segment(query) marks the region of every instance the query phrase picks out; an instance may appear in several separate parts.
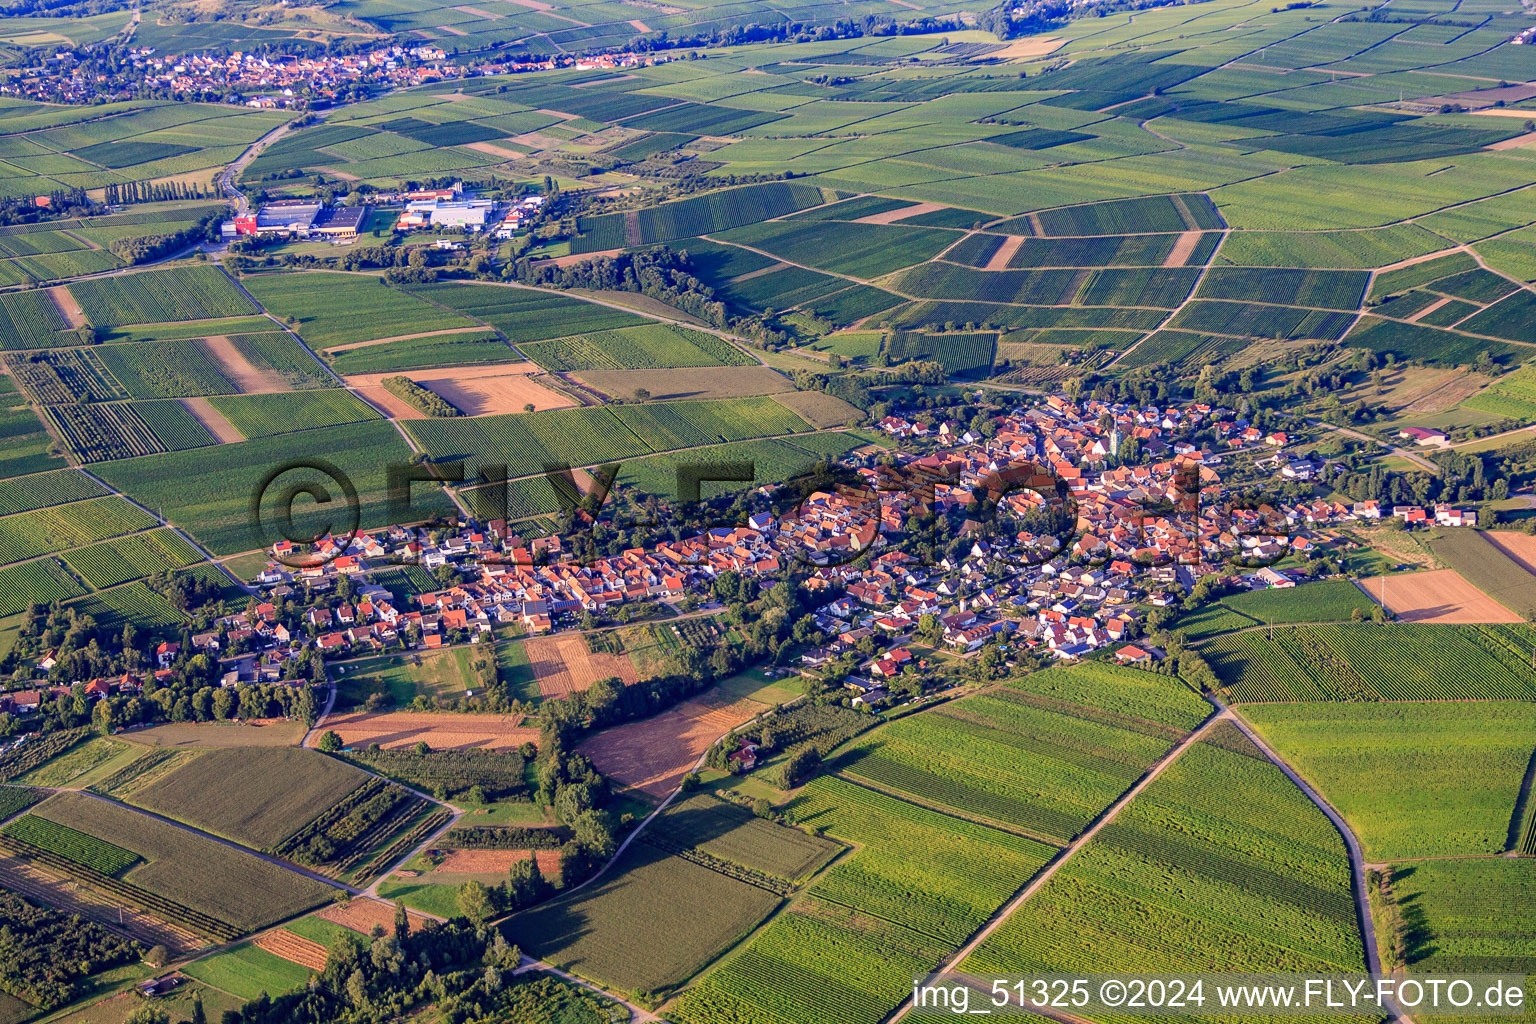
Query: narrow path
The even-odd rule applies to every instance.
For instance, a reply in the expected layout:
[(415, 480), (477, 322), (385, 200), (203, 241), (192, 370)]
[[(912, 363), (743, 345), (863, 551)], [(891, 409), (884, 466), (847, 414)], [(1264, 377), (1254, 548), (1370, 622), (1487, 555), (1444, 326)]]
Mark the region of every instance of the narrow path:
[[(957, 951), (943, 960), (935, 969), (935, 974), (956, 968), (1037, 892), (1084, 846), (1170, 765), (1219, 721), (1232, 717), (1231, 712), (1218, 705), (1218, 709), (1198, 727), (1175, 745), (1144, 774), (1140, 780), (1100, 814), (1089, 827), (1070, 843), (1011, 900), (992, 915), (984, 925)], [(912, 1010), (912, 997), (908, 994), (888, 1020), (893, 1023), (906, 1017)]]
[(384, 899), (378, 892), (379, 886), (389, 879), (394, 872), (436, 842), (445, 833), (456, 826), (465, 812), (449, 805), (442, 804), (450, 810), (450, 818), (446, 823), (434, 830), (418, 844), (404, 854), (401, 858), (384, 868), (362, 894), (373, 898)]
[(657, 1015), (634, 1004), (613, 993), (607, 991), (542, 961), (535, 960), (525, 955), (520, 966), (512, 971), (514, 975), (535, 971), (547, 972), (577, 986), (588, 990), (622, 1005), (629, 1011), (631, 1024), (649, 1024), (663, 1021)]

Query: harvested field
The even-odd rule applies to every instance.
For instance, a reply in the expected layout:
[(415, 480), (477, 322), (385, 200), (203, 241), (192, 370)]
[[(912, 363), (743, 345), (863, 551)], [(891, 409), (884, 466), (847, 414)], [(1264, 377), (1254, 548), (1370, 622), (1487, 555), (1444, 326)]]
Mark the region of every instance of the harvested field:
[(776, 395), (774, 400), (801, 417), (818, 429), (825, 429), (859, 421), (863, 414), (854, 406), (835, 396), (815, 391), (806, 391)]
[(524, 644), (529, 666), (535, 677), (542, 697), (562, 697), (575, 692), (585, 692), (598, 678), (619, 677), (625, 686), (640, 682), (638, 673), (628, 656), (591, 652), (584, 635), (572, 634), (529, 639)]
[(999, 50), (991, 51), (985, 55), (990, 59), (1016, 59), (1025, 60), (1047, 55), (1063, 45), (1063, 38), (1054, 36), (1037, 36), (1014, 41)]
[(1201, 231), (1186, 231), (1181, 234), (1161, 266), (1168, 267), (1183, 267), (1197, 246), (1202, 235)]
[(430, 874), (487, 874), (506, 875), (513, 864), (529, 859), (530, 855), (536, 854), (540, 870), (546, 878), (558, 877), (560, 850), (525, 850), (481, 849), (467, 850), (448, 850), (444, 857)]
[(425, 740), (433, 749), (457, 749), (480, 748), (498, 751), (515, 749), (525, 742), (538, 740), (538, 729), (521, 725), (521, 717), (509, 715), (468, 715), (441, 713), (398, 712), (332, 714), (323, 720), (309, 739), (312, 746), (325, 731), (335, 731), (347, 747), (365, 747), (375, 743), (387, 749), (411, 746)]
[(244, 435), (204, 398), (181, 398), (181, 404), (221, 443), (231, 443), (245, 440)]
[[(571, 407), (576, 404), (571, 398), (538, 384), (531, 376), (545, 372), (535, 364), (528, 362), (510, 362), (477, 366), (462, 366), (403, 372), (405, 376), (438, 394), (469, 416), (524, 412), (527, 404), (532, 403), (537, 411)], [(386, 378), (403, 374), (399, 371), (353, 375), (345, 378), (348, 386), (357, 389), (367, 399), (400, 419), (425, 419), (427, 415), (384, 389), (381, 382)]]
[(727, 701), (719, 700), (688, 701), (652, 718), (622, 725), (591, 736), (578, 747), (606, 777), (660, 800), (673, 791), (715, 739), (767, 709), (767, 705), (749, 700)]
[(783, 375), (765, 366), (744, 366), (740, 367), (703, 367), (638, 370), (584, 370), (572, 375), (576, 379), (608, 397), (630, 398), (638, 387), (650, 392), (652, 400), (729, 398), (778, 393), (792, 390), (792, 385)]
[(1009, 235), (1005, 239), (1002, 245), (991, 257), (982, 269), (990, 271), (999, 271), (1006, 270), (1010, 261), (1025, 240), (1023, 236)]
[[(622, 249), (610, 249), (598, 251), (570, 254), (553, 258), (550, 262), (556, 266), (563, 267), (569, 266), (588, 260), (615, 256), (623, 251)], [(559, 144), (558, 140), (545, 136), (530, 135), (518, 137), (518, 141), (522, 141), (526, 138), (538, 138), (543, 144), (537, 148), (555, 148)], [(537, 145), (530, 141), (529, 145)]]
[(179, 956), (206, 945), (201, 938), (189, 931), (126, 906), (106, 895), (53, 875), (28, 861), (0, 855), (0, 886), (40, 903), (96, 922), (148, 945), (162, 944)]
[(1385, 591), (1385, 606), (1404, 622), (1459, 623), (1513, 623), (1523, 621), (1496, 601), (1481, 592), (1455, 570), (1443, 569), (1432, 571), (1362, 579), (1358, 584), (1368, 596), (1380, 603)]
[(227, 336), (212, 336), (204, 339), (204, 344), (220, 365), (226, 376), (245, 394), (283, 392), (292, 390), (281, 375), (273, 370), (261, 370), (252, 365)]
[(241, 722), (197, 723), (170, 723), (118, 734), (117, 738), (148, 746), (211, 749), (230, 747), (268, 747), (297, 745), (307, 730), (302, 721), (278, 719), (259, 719)]
[(856, 219), (853, 223), (876, 224), (883, 225), (893, 223), (911, 217), (938, 211), (945, 208), (941, 203), (923, 202), (911, 206), (875, 214)]
[(648, 33), (651, 31), (650, 27), (640, 20), (636, 19), (632, 19), (627, 23), (637, 31), (641, 33)]
[(1536, 576), (1536, 536), (1512, 531), (1486, 531), (1483, 535), (1493, 546), (1528, 572)]
[(280, 928), (268, 932), (255, 939), (254, 945), (276, 956), (317, 972), (322, 971), (326, 964), (327, 950), (323, 945)]
[[(387, 935), (394, 934), (394, 909), (391, 904), (372, 898), (363, 897), (353, 899), (345, 904), (333, 905), (317, 912), (315, 916), (350, 929), (366, 936), (370, 934), (376, 925), (383, 928)], [(414, 911), (407, 911), (407, 917), (414, 931), (423, 927), (430, 919)]]
[(465, 144), (464, 148), (509, 160), (523, 160), (526, 155), (521, 152), (496, 145), (490, 142), (480, 141)]
[(69, 292), (67, 287), (61, 285), (46, 289), (48, 295), (71, 328), (77, 328), (86, 324), (86, 318), (78, 303)]
[(1524, 134), (1490, 144), (1485, 148), (1489, 150), (1500, 151), (1536, 145), (1536, 132)]

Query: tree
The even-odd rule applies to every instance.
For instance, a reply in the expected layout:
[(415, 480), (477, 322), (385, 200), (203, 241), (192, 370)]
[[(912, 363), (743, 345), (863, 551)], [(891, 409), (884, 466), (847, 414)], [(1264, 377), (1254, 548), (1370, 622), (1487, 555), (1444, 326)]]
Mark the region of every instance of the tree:
[(136, 1008), (125, 1020), (125, 1024), (169, 1024), (170, 1020), (169, 1012), (163, 1007), (152, 1004), (145, 1004)]
[(200, 994), (194, 993), (193, 998), (191, 1016), (189, 1024), (207, 1024), (206, 1019), (206, 1015)]
[(150, 948), (144, 958), (146, 962), (155, 967), (162, 967), (171, 959), (171, 955), (167, 947), (161, 944), (157, 944)]
[(394, 905), (394, 932), (396, 940), (403, 943), (410, 936), (410, 925), (409, 916), (403, 903), (397, 899)]
[(482, 925), (491, 913), (491, 904), (488, 889), (481, 883), (471, 879), (460, 886), (457, 895), (457, 903), (461, 914), (476, 926)]
[(334, 753), (340, 751), (344, 745), (340, 735), (333, 731), (326, 731), (320, 738), (318, 742), (318, 749), (327, 753)]
[(648, 389), (641, 387), (636, 387), (633, 392), (634, 399), (638, 402), (643, 402), (647, 401), (651, 398), (651, 394)]
[(753, 801), (752, 809), (755, 816), (761, 818), (771, 818), (773, 815), (773, 805), (766, 797), (760, 797)]

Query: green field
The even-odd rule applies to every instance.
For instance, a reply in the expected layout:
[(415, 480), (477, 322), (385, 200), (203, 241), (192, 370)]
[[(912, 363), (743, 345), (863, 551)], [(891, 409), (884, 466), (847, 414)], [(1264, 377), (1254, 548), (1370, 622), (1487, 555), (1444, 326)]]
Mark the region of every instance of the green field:
[[(135, 792), (131, 800), (137, 806), (190, 824), (257, 849), (273, 848), (366, 781), (366, 776), (340, 762), (308, 750), (280, 748), (244, 749), (212, 750)], [(223, 780), (216, 793), (210, 793), (206, 784), (209, 777)]]
[(1475, 703), (1343, 704), (1284, 704), (1251, 706), (1243, 712), (1273, 749), (1301, 772), (1350, 823), (1370, 861), (1389, 861), (1445, 855), (1494, 854), (1513, 847), (1522, 823), (1511, 819), (1536, 739), (1536, 704), (1479, 701)]
[(193, 266), (93, 279), (71, 285), (70, 290), (91, 324), (98, 327), (207, 319), (245, 315), (257, 311), (221, 270), (210, 266)]
[(1342, 700), (1530, 699), (1536, 692), (1529, 668), (1532, 634), (1525, 626), (1473, 626), (1430, 624), (1387, 625), (1349, 624), (1345, 625), (1287, 627), (1218, 636), (1201, 645), (1200, 652), (1216, 672), (1231, 699), (1242, 702)]
[(1187, 971), (1360, 971), (1364, 964), (1351, 893), (1349, 868), (1343, 842), (1329, 821), (1230, 724), (1222, 724), (1204, 740), (1191, 746), (961, 965), (964, 971), (989, 975), (1121, 971), (1155, 973)]
[(287, 321), (313, 348), (324, 349), (355, 342), (476, 326), (475, 321), (385, 285), (380, 277), (358, 274), (307, 272), (248, 276), (242, 283), (268, 311)]

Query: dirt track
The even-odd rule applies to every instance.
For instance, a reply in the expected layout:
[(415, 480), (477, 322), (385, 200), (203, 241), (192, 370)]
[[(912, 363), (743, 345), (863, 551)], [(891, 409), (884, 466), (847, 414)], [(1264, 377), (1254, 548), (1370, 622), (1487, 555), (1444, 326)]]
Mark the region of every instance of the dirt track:
[(291, 390), (280, 374), (270, 370), (260, 370), (251, 364), (227, 336), (211, 336), (204, 339), (204, 344), (218, 362), (229, 379), (245, 394), (284, 392)]
[(181, 403), (221, 444), (237, 442), (245, 440), (245, 436), (203, 397), (180, 399)]

